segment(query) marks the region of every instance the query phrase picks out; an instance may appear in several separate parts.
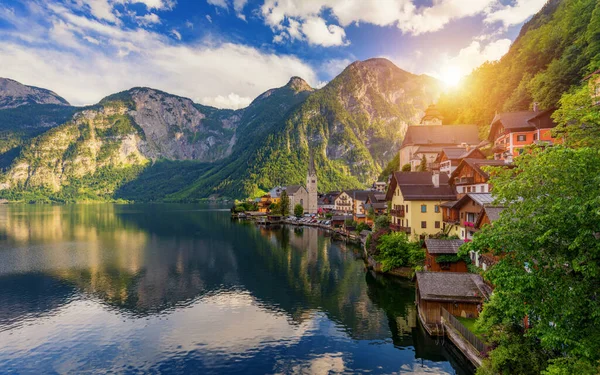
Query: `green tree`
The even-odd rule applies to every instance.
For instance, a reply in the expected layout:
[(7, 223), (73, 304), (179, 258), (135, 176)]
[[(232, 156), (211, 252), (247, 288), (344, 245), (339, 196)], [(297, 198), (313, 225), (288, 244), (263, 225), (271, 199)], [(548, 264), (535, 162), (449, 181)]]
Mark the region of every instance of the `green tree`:
[(427, 171), (427, 161), (425, 155), (423, 155), (419, 166), (417, 170), (422, 172)]
[(374, 230), (378, 231), (380, 230), (389, 228), (390, 224), (390, 219), (388, 215), (381, 215), (375, 219), (374, 226)]
[(304, 209), (302, 205), (298, 203), (298, 204), (295, 205), (294, 210), (294, 215), (299, 218), (300, 217), (302, 217), (304, 213)]
[[(585, 84), (569, 93), (564, 94), (559, 101), (560, 107), (552, 116), (558, 125), (554, 130), (554, 135), (560, 137), (564, 137), (565, 144), (576, 147), (586, 146), (600, 148), (600, 106), (594, 105), (592, 97), (595, 87), (591, 82), (589, 84)], [(594, 81), (599, 76), (595, 76), (590, 81)]]
[(411, 165), (407, 163), (403, 165), (401, 171), (404, 172), (410, 172), (411, 170)]
[[(516, 159), (514, 169), (497, 170), (491, 180), (497, 200), (509, 205), (493, 226), (487, 226), (475, 236), (474, 241), (463, 246), (462, 253), (472, 250), (483, 252), (492, 250), (505, 256), (485, 274), (495, 288), (491, 301), (485, 305), (480, 324), (484, 327), (497, 348), (491, 352), (490, 359), (478, 373), (503, 373), (538, 374), (541, 366), (545, 374), (597, 374), (600, 369), (600, 151), (594, 148), (569, 149), (561, 145), (542, 150), (535, 148)], [(528, 328), (524, 323), (525, 317), (531, 322)]]
[(279, 213), (282, 215), (288, 215), (290, 212), (291, 207), (289, 206), (291, 205), (289, 197), (286, 191), (284, 189), (281, 193), (280, 197), (279, 208)]
[(389, 232), (391, 233), (379, 237), (376, 247), (378, 253), (375, 257), (376, 260), (382, 264), (384, 273), (392, 269), (405, 266), (416, 266), (422, 263), (425, 257), (425, 253), (424, 252), (417, 243), (411, 242), (406, 234), (402, 232)]

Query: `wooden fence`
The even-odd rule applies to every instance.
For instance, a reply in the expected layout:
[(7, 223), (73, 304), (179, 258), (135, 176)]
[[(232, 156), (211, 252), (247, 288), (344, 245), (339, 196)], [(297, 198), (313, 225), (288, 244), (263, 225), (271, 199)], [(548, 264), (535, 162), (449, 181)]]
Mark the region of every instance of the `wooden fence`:
[(487, 345), (480, 340), (476, 335), (463, 325), (458, 319), (448, 312), (445, 308), (441, 307), (441, 315), (447, 323), (449, 325), (453, 328), (457, 330), (469, 343), (483, 355), (487, 350)]

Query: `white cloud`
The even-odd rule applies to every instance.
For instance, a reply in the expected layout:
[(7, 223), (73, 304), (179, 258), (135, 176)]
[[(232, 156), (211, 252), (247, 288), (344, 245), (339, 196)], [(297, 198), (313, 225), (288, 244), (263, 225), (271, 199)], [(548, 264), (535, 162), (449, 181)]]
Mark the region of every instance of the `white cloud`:
[(228, 5), (226, 1), (227, 0), (206, 0), (208, 4), (212, 5), (226, 9), (228, 9)]
[(185, 23), (185, 26), (190, 29), (193, 29), (194, 28), (194, 24), (190, 21), (188, 19)]
[(139, 25), (147, 26), (155, 24), (160, 24), (161, 22), (160, 18), (154, 13), (149, 13), (142, 16), (136, 16), (135, 18)]
[[(94, 104), (107, 95), (137, 86), (147, 86), (200, 101), (232, 107), (242, 106), (268, 89), (284, 85), (291, 76), (299, 76), (316, 86), (318, 80), (314, 71), (310, 66), (293, 56), (264, 52), (252, 47), (230, 43), (201, 42), (193, 45), (177, 43), (168, 36), (146, 29), (126, 29), (116, 24), (109, 24), (75, 14), (69, 9), (56, 4), (44, 4), (44, 12), (36, 16), (31, 14), (24, 23), (14, 19), (14, 28), (0, 30), (0, 76), (13, 78), (23, 83), (51, 89), (75, 105)], [(79, 43), (67, 48), (50, 42), (52, 25), (47, 25), (47, 19), (56, 19), (59, 31), (68, 33)]]
[(242, 97), (235, 93), (231, 93), (227, 96), (219, 95), (215, 97), (205, 97), (202, 99), (202, 103), (219, 108), (235, 108), (233, 109), (243, 108), (247, 106), (252, 102), (252, 98), (248, 97)]
[(244, 14), (243, 15), (243, 10), (248, 0), (233, 0), (233, 7), (236, 13), (237, 17), (243, 20), (246, 20), (246, 18)]
[(266, 24), (276, 30), (285, 29), (285, 21), (289, 19), (296, 19), (304, 23), (319, 17), (324, 10), (329, 10), (338, 21), (341, 26), (335, 26), (337, 35), (341, 34), (342, 28), (354, 23), (364, 22), (380, 26), (394, 25), (403, 31), (414, 35), (441, 30), (447, 24), (453, 20), (471, 16), (487, 11), (491, 5), (499, 0), (434, 0), (433, 5), (417, 7), (412, 0), (380, 0), (376, 1), (354, 0), (317, 0), (313, 1), (295, 0), (266, 0), (260, 9)]
[(182, 36), (181, 35), (176, 29), (172, 29), (171, 32), (172, 35), (176, 38), (181, 41), (182, 40)]
[(148, 9), (155, 9), (157, 10), (172, 9), (175, 5), (176, 4), (175, 0), (125, 0), (131, 3), (141, 3), (145, 4)]
[(460, 50), (458, 54), (449, 60), (446, 66), (456, 67), (462, 75), (467, 75), (474, 69), (487, 61), (494, 61), (498, 60), (509, 50), (511, 43), (510, 39), (499, 39), (484, 46), (478, 41), (474, 41), (468, 46)]
[(206, 16), (205, 16), (207, 20), (211, 23), (213, 22), (212, 19), (212, 17), (211, 16), (207, 14)]
[(352, 63), (352, 60), (348, 59), (330, 59), (321, 65), (320, 70), (325, 73), (330, 77), (334, 77), (341, 73), (346, 67)]
[(515, 4), (497, 7), (486, 16), (485, 22), (489, 23), (498, 22), (502, 22), (504, 26), (518, 25), (536, 13), (546, 4), (547, 0), (516, 0)]
[(325, 47), (346, 45), (350, 43), (345, 41), (346, 35), (344, 29), (336, 25), (327, 25), (323, 19), (319, 17), (311, 17), (302, 24), (302, 31), (310, 44), (320, 45)]
[(105, 20), (113, 23), (117, 22), (117, 18), (113, 12), (113, 8), (112, 4), (110, 4), (108, 0), (87, 0), (85, 3), (89, 8), (92, 15), (100, 20)]

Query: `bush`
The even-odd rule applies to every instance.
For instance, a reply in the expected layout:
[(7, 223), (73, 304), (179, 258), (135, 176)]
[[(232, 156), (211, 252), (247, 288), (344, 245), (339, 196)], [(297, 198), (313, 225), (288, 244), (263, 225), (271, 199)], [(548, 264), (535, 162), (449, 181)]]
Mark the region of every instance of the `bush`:
[(404, 172), (409, 172), (411, 171), (411, 167), (410, 164), (405, 164), (404, 166), (403, 164), (401, 171)]
[(384, 272), (400, 267), (413, 267), (422, 263), (425, 258), (425, 253), (423, 249), (421, 249), (417, 243), (410, 242), (408, 236), (402, 232), (392, 232), (380, 237), (376, 246), (378, 253), (375, 259), (382, 264)]
[(304, 213), (304, 209), (302, 205), (300, 204), (296, 204), (294, 208), (294, 215), (297, 217), (302, 217)]
[(366, 230), (370, 230), (370, 229), (369, 225), (363, 222), (356, 224), (356, 232), (360, 233), (361, 231)]
[(375, 219), (374, 226), (374, 230), (378, 231), (379, 230), (388, 229), (390, 225), (390, 220), (389, 216), (385, 215), (381, 215)]

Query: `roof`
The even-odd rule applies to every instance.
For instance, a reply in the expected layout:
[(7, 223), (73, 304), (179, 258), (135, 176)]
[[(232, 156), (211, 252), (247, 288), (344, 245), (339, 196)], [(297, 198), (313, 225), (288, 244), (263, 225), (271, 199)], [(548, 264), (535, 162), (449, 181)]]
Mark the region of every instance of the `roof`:
[(441, 272), (417, 272), (416, 274), (420, 298), (425, 300), (446, 301), (458, 301), (478, 303), (482, 302), (484, 298), (487, 299), (491, 293), (491, 288), (485, 284), (481, 276), (477, 274), (467, 273)]
[(432, 125), (428, 126), (420, 125), (416, 125), (408, 127), (402, 143), (401, 148), (410, 145), (428, 145), (457, 146), (466, 143), (470, 145), (476, 145), (480, 143), (478, 132), (478, 127), (475, 125)]
[(434, 104), (431, 104), (425, 111), (425, 113), (421, 121), (430, 119), (435, 118), (439, 118), (437, 119), (443, 120), (443, 117), (440, 112)]
[(442, 148), (439, 146), (419, 146), (415, 152), (414, 153), (415, 155), (421, 153), (437, 153), (441, 152)]
[(464, 165), (468, 165), (472, 167), (477, 173), (485, 177), (486, 179), (490, 176), (480, 168), (487, 166), (502, 166), (509, 165), (503, 160), (476, 159), (472, 158), (464, 158), (461, 162), (457, 168), (451, 173), (450, 179), (455, 178), (460, 172)]
[(403, 186), (400, 186), (401, 193), (405, 201), (426, 200), (442, 200), (440, 201), (454, 200), (456, 199), (456, 195), (453, 187), (449, 185), (441, 185), (438, 187), (430, 186), (426, 186), (407, 185)]
[(451, 208), (458, 202), (456, 201), (447, 201), (449, 202), (445, 202), (440, 205), (442, 207), (446, 207)]
[(440, 151), (445, 154), (448, 159), (453, 160), (459, 159), (466, 153), (467, 149), (466, 147), (445, 147)]
[(387, 208), (387, 203), (385, 202), (378, 202), (374, 203), (369, 203), (365, 204), (365, 209), (367, 209), (367, 210), (372, 207), (375, 210), (382, 210)]
[(507, 207), (497, 206), (487, 206), (483, 208), (491, 223), (492, 222), (498, 220), (500, 216), (500, 213)]
[(371, 190), (346, 190), (345, 193), (352, 198), (361, 201), (366, 201), (369, 196), (372, 192)]
[(460, 246), (465, 242), (459, 239), (426, 239), (425, 244), (427, 251), (431, 254), (457, 254)]
[(456, 200), (454, 188), (448, 185), (449, 177), (445, 174), (437, 174), (439, 177), (439, 186), (435, 187), (432, 180), (433, 172), (394, 172), (391, 182), (388, 188), (388, 192), (386, 196), (386, 200), (391, 200), (396, 187), (399, 187), (405, 200)]
[(484, 216), (487, 216), (491, 224), (492, 223), (500, 218), (500, 213), (507, 207), (501, 206), (492, 206), (488, 205), (483, 207), (479, 215), (475, 224), (476, 229), (477, 228), (481, 228), (481, 223), (483, 219)]
[(284, 187), (285, 190), (288, 195), (288, 196), (296, 194), (300, 189), (304, 189), (305, 188), (301, 185), (292, 185)]
[(352, 215), (334, 215), (331, 220), (334, 221), (344, 221), (348, 219), (352, 220), (351, 219), (353, 218)]

